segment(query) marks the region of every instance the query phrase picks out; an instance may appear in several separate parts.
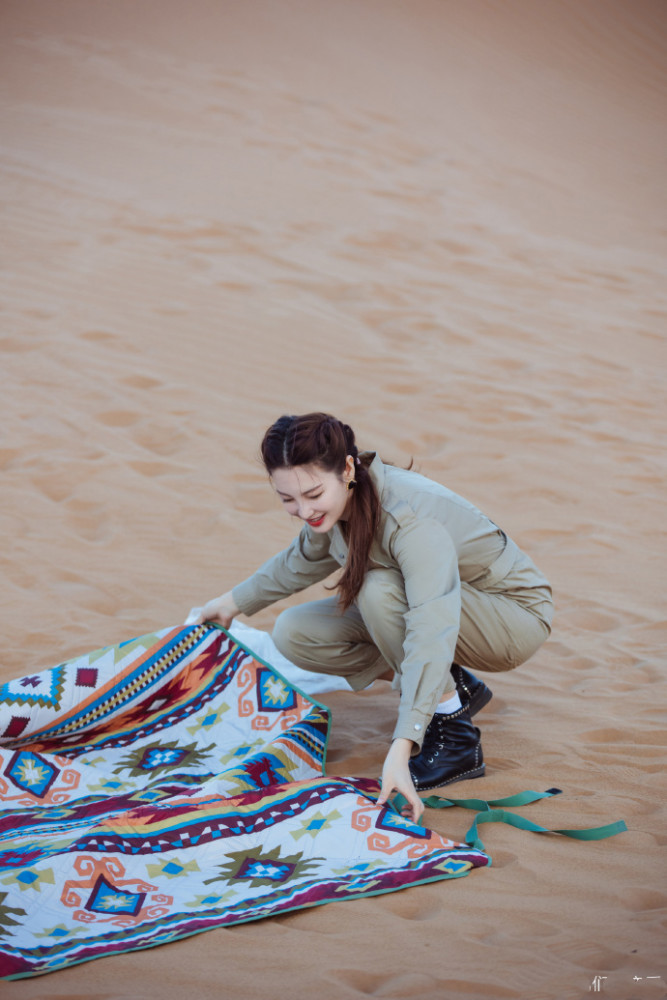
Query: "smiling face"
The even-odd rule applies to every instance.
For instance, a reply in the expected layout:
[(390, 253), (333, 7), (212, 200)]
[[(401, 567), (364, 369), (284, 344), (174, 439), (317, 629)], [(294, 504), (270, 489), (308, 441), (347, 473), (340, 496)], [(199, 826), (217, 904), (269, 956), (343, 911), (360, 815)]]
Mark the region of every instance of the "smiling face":
[(270, 478), (275, 491), (289, 514), (307, 522), (315, 532), (324, 533), (330, 531), (337, 522), (345, 519), (345, 512), (352, 495), (347, 488), (347, 483), (354, 478), (354, 460), (349, 455), (342, 475), (326, 470), (315, 464), (302, 465), (289, 468), (279, 468), (274, 470)]

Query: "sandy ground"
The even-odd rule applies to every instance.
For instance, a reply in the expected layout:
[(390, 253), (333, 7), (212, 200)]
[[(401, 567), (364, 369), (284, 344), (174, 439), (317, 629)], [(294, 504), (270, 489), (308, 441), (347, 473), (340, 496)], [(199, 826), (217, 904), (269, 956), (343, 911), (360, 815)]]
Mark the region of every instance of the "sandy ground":
[[(666, 6), (657, 0), (250, 0), (144, 0), (4, 0), (0, 13), (2, 256), (0, 354), (2, 397), (2, 679), (31, 672), (81, 652), (184, 620), (187, 611), (242, 579), (292, 537), (296, 527), (277, 506), (256, 458), (263, 429), (281, 413), (329, 409), (355, 426), (361, 444), (416, 467), (473, 500), (523, 545), (553, 582), (558, 607), (553, 637), (527, 666), (494, 680), (495, 699), (481, 717), (488, 776), (450, 791), (489, 798), (558, 785), (566, 794), (531, 807), (529, 817), (550, 827), (587, 826), (625, 818), (630, 832), (600, 843), (581, 843), (493, 826), (483, 832), (494, 866), (469, 877), (212, 932), (167, 947), (98, 961), (38, 979), (0, 985), (2, 1000), (207, 1000), (218, 997), (351, 999), (364, 997), (558, 1000), (588, 996), (598, 974), (602, 994), (623, 1000), (665, 997), (665, 712), (664, 479)], [(376, 776), (392, 729), (396, 706), (388, 683), (359, 695), (336, 693), (329, 773)], [(427, 814), (426, 825), (460, 839), (471, 816), (452, 810)], [(273, 608), (249, 623), (270, 628)]]

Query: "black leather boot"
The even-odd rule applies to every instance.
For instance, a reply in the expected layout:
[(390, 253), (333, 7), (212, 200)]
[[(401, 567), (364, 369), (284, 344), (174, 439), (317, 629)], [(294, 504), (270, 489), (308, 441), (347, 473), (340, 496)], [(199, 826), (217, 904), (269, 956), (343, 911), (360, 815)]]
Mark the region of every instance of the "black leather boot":
[(480, 738), (480, 731), (472, 724), (469, 711), (464, 708), (450, 714), (435, 713), (427, 728), (420, 753), (410, 759), (409, 768), (415, 787), (419, 790), (431, 789), (459, 781), (483, 776), (485, 769)]
[(491, 691), (486, 684), (463, 667), (457, 664), (452, 664), (451, 673), (455, 681), (457, 690), (463, 707), (468, 710), (471, 716), (475, 715), (490, 701), (493, 696)]

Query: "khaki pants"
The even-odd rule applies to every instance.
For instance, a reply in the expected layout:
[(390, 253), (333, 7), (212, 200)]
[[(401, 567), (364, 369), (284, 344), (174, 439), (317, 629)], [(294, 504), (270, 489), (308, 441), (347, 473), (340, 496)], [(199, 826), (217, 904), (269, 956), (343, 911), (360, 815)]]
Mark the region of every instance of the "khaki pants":
[[(402, 575), (397, 570), (381, 568), (369, 571), (354, 605), (341, 615), (336, 596), (292, 607), (282, 612), (275, 623), (273, 639), (281, 653), (300, 667), (313, 672), (343, 676), (355, 691), (366, 687), (390, 668), (395, 673), (394, 686), (399, 687), (405, 635), (404, 617), (408, 609)], [(461, 583), (461, 620), (454, 662), (477, 671), (509, 671), (532, 656), (549, 635), (552, 610), (551, 592), (548, 585), (519, 587), (498, 592), (477, 589), (469, 584)], [(440, 698), (456, 689), (448, 664), (442, 663), (442, 673), (435, 678)]]

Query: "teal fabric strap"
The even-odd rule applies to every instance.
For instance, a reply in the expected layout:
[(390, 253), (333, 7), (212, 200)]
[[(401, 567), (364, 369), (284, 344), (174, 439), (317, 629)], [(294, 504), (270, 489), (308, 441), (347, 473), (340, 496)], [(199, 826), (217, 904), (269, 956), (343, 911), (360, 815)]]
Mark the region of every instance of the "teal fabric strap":
[(484, 845), (478, 835), (478, 825), (483, 823), (496, 822), (502, 822), (521, 829), (539, 833), (553, 833), (580, 840), (598, 840), (607, 838), (628, 830), (624, 821), (618, 821), (601, 827), (578, 829), (550, 829), (537, 825), (524, 817), (513, 813), (495, 809), (477, 814), (464, 839), (468, 845), (480, 850), (485, 850)]
[[(489, 811), (491, 807), (502, 806), (519, 807), (541, 799), (548, 798), (561, 793), (561, 789), (553, 788), (544, 792), (526, 791), (507, 797), (494, 800), (472, 799), (450, 799), (438, 796), (430, 796), (422, 800), (426, 807), (437, 808), (445, 808), (455, 806), (478, 811)], [(408, 806), (408, 801), (402, 794), (398, 793), (387, 803), (395, 812), (401, 813), (403, 808)], [(423, 817), (419, 817), (418, 825), (422, 825)]]
[(521, 829), (539, 833), (553, 833), (579, 840), (587, 841), (604, 839), (628, 830), (625, 822), (621, 820), (601, 827), (577, 829), (551, 829), (540, 826), (522, 816), (497, 807), (510, 806), (514, 807), (526, 805), (541, 799), (549, 798), (561, 792), (555, 788), (542, 792), (526, 791), (513, 796), (495, 800), (467, 799), (450, 799), (433, 796), (423, 799), (425, 806), (433, 808), (445, 808), (456, 806), (478, 811), (470, 828), (465, 837), (466, 844), (476, 849), (484, 851), (485, 847), (478, 834), (478, 826), (484, 823), (501, 822)]
[(438, 796), (430, 796), (422, 800), (425, 806), (433, 808), (444, 808), (455, 806), (482, 811), (487, 811), (494, 807), (520, 807), (542, 799), (549, 798), (562, 793), (560, 789), (552, 788), (542, 792), (529, 790), (507, 797), (493, 800), (473, 799), (451, 799)]

